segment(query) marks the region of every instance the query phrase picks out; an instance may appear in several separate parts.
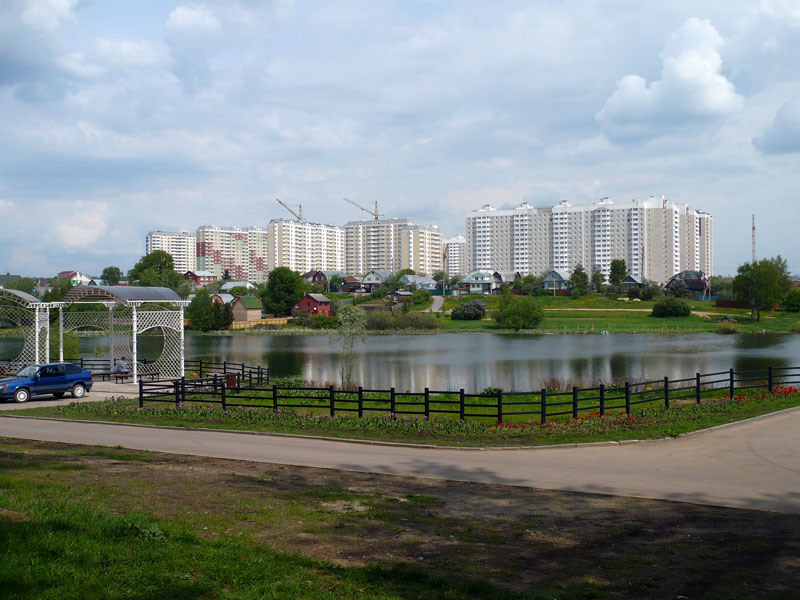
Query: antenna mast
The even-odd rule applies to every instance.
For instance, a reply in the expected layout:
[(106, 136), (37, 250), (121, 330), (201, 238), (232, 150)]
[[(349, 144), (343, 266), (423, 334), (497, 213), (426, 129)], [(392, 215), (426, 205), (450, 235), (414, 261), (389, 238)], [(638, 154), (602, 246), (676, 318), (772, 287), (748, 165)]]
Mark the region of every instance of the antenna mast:
[(755, 216), (753, 213), (752, 218), (752, 263), (755, 264), (756, 262), (756, 233)]

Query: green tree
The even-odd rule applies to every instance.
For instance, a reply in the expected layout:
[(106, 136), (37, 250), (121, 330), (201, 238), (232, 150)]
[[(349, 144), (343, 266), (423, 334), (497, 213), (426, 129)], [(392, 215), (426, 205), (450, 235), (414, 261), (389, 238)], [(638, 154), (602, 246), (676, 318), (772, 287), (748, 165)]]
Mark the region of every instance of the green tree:
[(407, 268), (399, 271), (396, 275), (399, 277), (405, 275), (415, 275), (415, 271), (413, 269)]
[(431, 294), (428, 290), (417, 289), (412, 292), (411, 303), (418, 305), (423, 304), (429, 302), (431, 299)]
[(602, 272), (599, 265), (595, 265), (592, 269), (591, 280), (591, 286), (595, 292), (602, 292), (602, 287), (606, 281), (605, 275)]
[(338, 274), (334, 274), (328, 282), (328, 291), (338, 292), (341, 291), (342, 287), (344, 283), (344, 279)]
[(609, 282), (615, 289), (619, 290), (623, 281), (627, 276), (627, 269), (625, 261), (622, 259), (612, 259), (610, 266), (610, 273), (608, 278)]
[(212, 328), (216, 330), (223, 330), (228, 328), (233, 322), (234, 318), (232, 304), (223, 303), (213, 303), (213, 309)]
[(300, 274), (286, 267), (279, 267), (270, 272), (266, 288), (261, 298), (265, 310), (278, 316), (290, 315), (293, 306), (306, 294), (309, 288), (308, 283), (302, 278)]
[(786, 311), (791, 312), (800, 312), (800, 289), (790, 289), (784, 297), (781, 302), (781, 308)]
[(8, 289), (12, 289), (26, 293), (31, 295), (35, 295), (35, 291), (36, 281), (31, 278), (24, 278), (24, 277), (9, 283), (4, 286)]
[(221, 280), (224, 282), (230, 281), (232, 279), (232, 275), (228, 269), (225, 269), (222, 274)]
[(582, 296), (588, 292), (589, 282), (588, 275), (581, 264), (577, 264), (574, 269), (568, 281), (569, 286), (573, 293), (573, 295)]
[(538, 302), (532, 296), (515, 296), (505, 303), (496, 313), (495, 319), (499, 326), (516, 331), (523, 329), (536, 329), (541, 323), (544, 317), (544, 313)]
[(454, 286), (458, 284), (463, 278), (464, 277), (460, 274), (454, 274), (449, 277), (447, 283), (448, 286)]
[(444, 281), (446, 277), (445, 271), (439, 270), (438, 271), (434, 272), (432, 276), (432, 279), (437, 282), (437, 283), (441, 288), (442, 281)]
[(239, 297), (248, 295), (249, 293), (247, 286), (235, 286), (230, 289), (230, 294), (237, 298)]
[[(390, 293), (396, 291), (402, 287), (400, 280), (400, 274), (395, 274), (389, 276), (382, 286), (386, 293)], [(413, 272), (409, 274), (413, 274)]]
[(190, 322), (190, 327), (195, 330), (206, 331), (213, 329), (215, 324), (215, 309), (214, 304), (208, 291), (204, 289), (199, 289), (195, 296), (186, 309), (186, 317)]
[(342, 350), (340, 367), (341, 379), (342, 388), (349, 388), (351, 384), (353, 367), (355, 359), (354, 353), (355, 343), (364, 341), (366, 334), (366, 314), (364, 310), (349, 304), (342, 307), (337, 313), (338, 327), (332, 331), (331, 336), (339, 341)]
[(102, 271), (101, 278), (105, 283), (105, 285), (112, 286), (118, 285), (122, 277), (122, 272), (120, 268), (115, 266), (108, 266)]
[(532, 296), (537, 294), (537, 290), (541, 287), (541, 278), (536, 277), (535, 275), (530, 274), (525, 276), (521, 279), (521, 289), (524, 295), (528, 295)]
[(786, 261), (779, 255), (777, 257), (740, 265), (732, 284), (736, 300), (747, 306), (751, 309), (751, 323), (757, 314), (756, 320), (760, 321), (760, 310), (770, 310), (779, 303), (791, 288), (791, 282)]
[(172, 257), (168, 252), (157, 250), (142, 257), (128, 273), (129, 281), (141, 286), (166, 287), (177, 290), (183, 281), (183, 277), (174, 270), (174, 262)]
[(50, 289), (44, 294), (43, 299), (44, 302), (59, 302), (73, 286), (70, 280), (59, 276), (50, 282)]

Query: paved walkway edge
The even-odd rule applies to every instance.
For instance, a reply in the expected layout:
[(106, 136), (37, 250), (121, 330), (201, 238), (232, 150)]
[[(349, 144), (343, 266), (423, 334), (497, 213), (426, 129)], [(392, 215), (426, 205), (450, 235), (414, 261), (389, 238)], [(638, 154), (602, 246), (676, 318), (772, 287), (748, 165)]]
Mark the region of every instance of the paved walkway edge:
[(522, 451), (614, 446), (645, 443), (665, 442), (715, 431), (721, 429), (733, 427), (779, 415), (800, 410), (800, 405), (733, 422), (681, 434), (674, 437), (593, 442), (556, 444), (532, 446), (503, 446), (491, 447), (451, 446), (382, 441), (282, 433), (240, 430), (163, 426), (135, 423), (53, 418), (22, 415), (0, 414), (0, 418), (39, 420), (53, 422), (61, 422), (65, 421), (77, 423), (135, 427), (157, 430), (169, 430), (203, 432), (217, 432), (246, 435), (318, 440), (356, 444), (437, 450), (482, 451)]

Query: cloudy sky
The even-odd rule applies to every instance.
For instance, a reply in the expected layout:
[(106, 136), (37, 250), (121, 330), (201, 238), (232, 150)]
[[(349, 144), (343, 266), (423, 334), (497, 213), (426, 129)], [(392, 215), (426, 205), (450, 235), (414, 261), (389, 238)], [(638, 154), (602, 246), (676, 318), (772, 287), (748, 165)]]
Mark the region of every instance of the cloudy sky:
[(750, 256), (750, 214), (756, 212), (759, 256), (783, 254), (800, 273), (800, 137), (800, 0), (614, 1), (365, 1), (216, 0), (181, 2), (165, 0), (1, 0), (0, 11), (0, 271), (45, 276), (70, 267), (95, 274), (110, 264), (128, 270), (144, 251), (144, 235), (152, 229), (193, 230), (200, 225), (265, 225), (271, 218), (289, 216), (273, 199), (302, 205), (309, 220), (341, 224), (364, 215), (341, 200), (345, 196), (367, 205), (378, 199), (385, 214), (439, 225), (446, 236), (463, 233), (465, 213), (486, 203), (509, 206), (525, 200), (542, 207), (564, 198), (576, 203), (663, 195), (714, 214), (717, 273), (731, 273)]

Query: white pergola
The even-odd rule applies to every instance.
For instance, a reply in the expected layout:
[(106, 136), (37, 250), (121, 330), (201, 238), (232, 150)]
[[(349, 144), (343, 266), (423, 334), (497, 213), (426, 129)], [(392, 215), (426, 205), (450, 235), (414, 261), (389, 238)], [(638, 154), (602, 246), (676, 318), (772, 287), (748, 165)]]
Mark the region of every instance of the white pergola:
[[(74, 286), (64, 297), (61, 302), (50, 303), (49, 307), (58, 309), (59, 333), (59, 361), (63, 363), (63, 333), (80, 329), (91, 329), (107, 331), (109, 336), (109, 371), (113, 372), (115, 360), (122, 357), (130, 357), (133, 382), (138, 383), (140, 368), (138, 357), (137, 336), (149, 330), (160, 329), (165, 341), (161, 355), (151, 364), (157, 369), (160, 377), (177, 378), (184, 376), (184, 309), (189, 304), (170, 288), (156, 287), (116, 286)], [(64, 311), (65, 307), (77, 305), (102, 305), (106, 310), (76, 311)]]
[(10, 322), (23, 331), (23, 346), (18, 356), (10, 360), (8, 364), (14, 369), (30, 364), (37, 364), (49, 362), (49, 311), (52, 305), (41, 301), (37, 298), (22, 291), (0, 288), (0, 320)]

